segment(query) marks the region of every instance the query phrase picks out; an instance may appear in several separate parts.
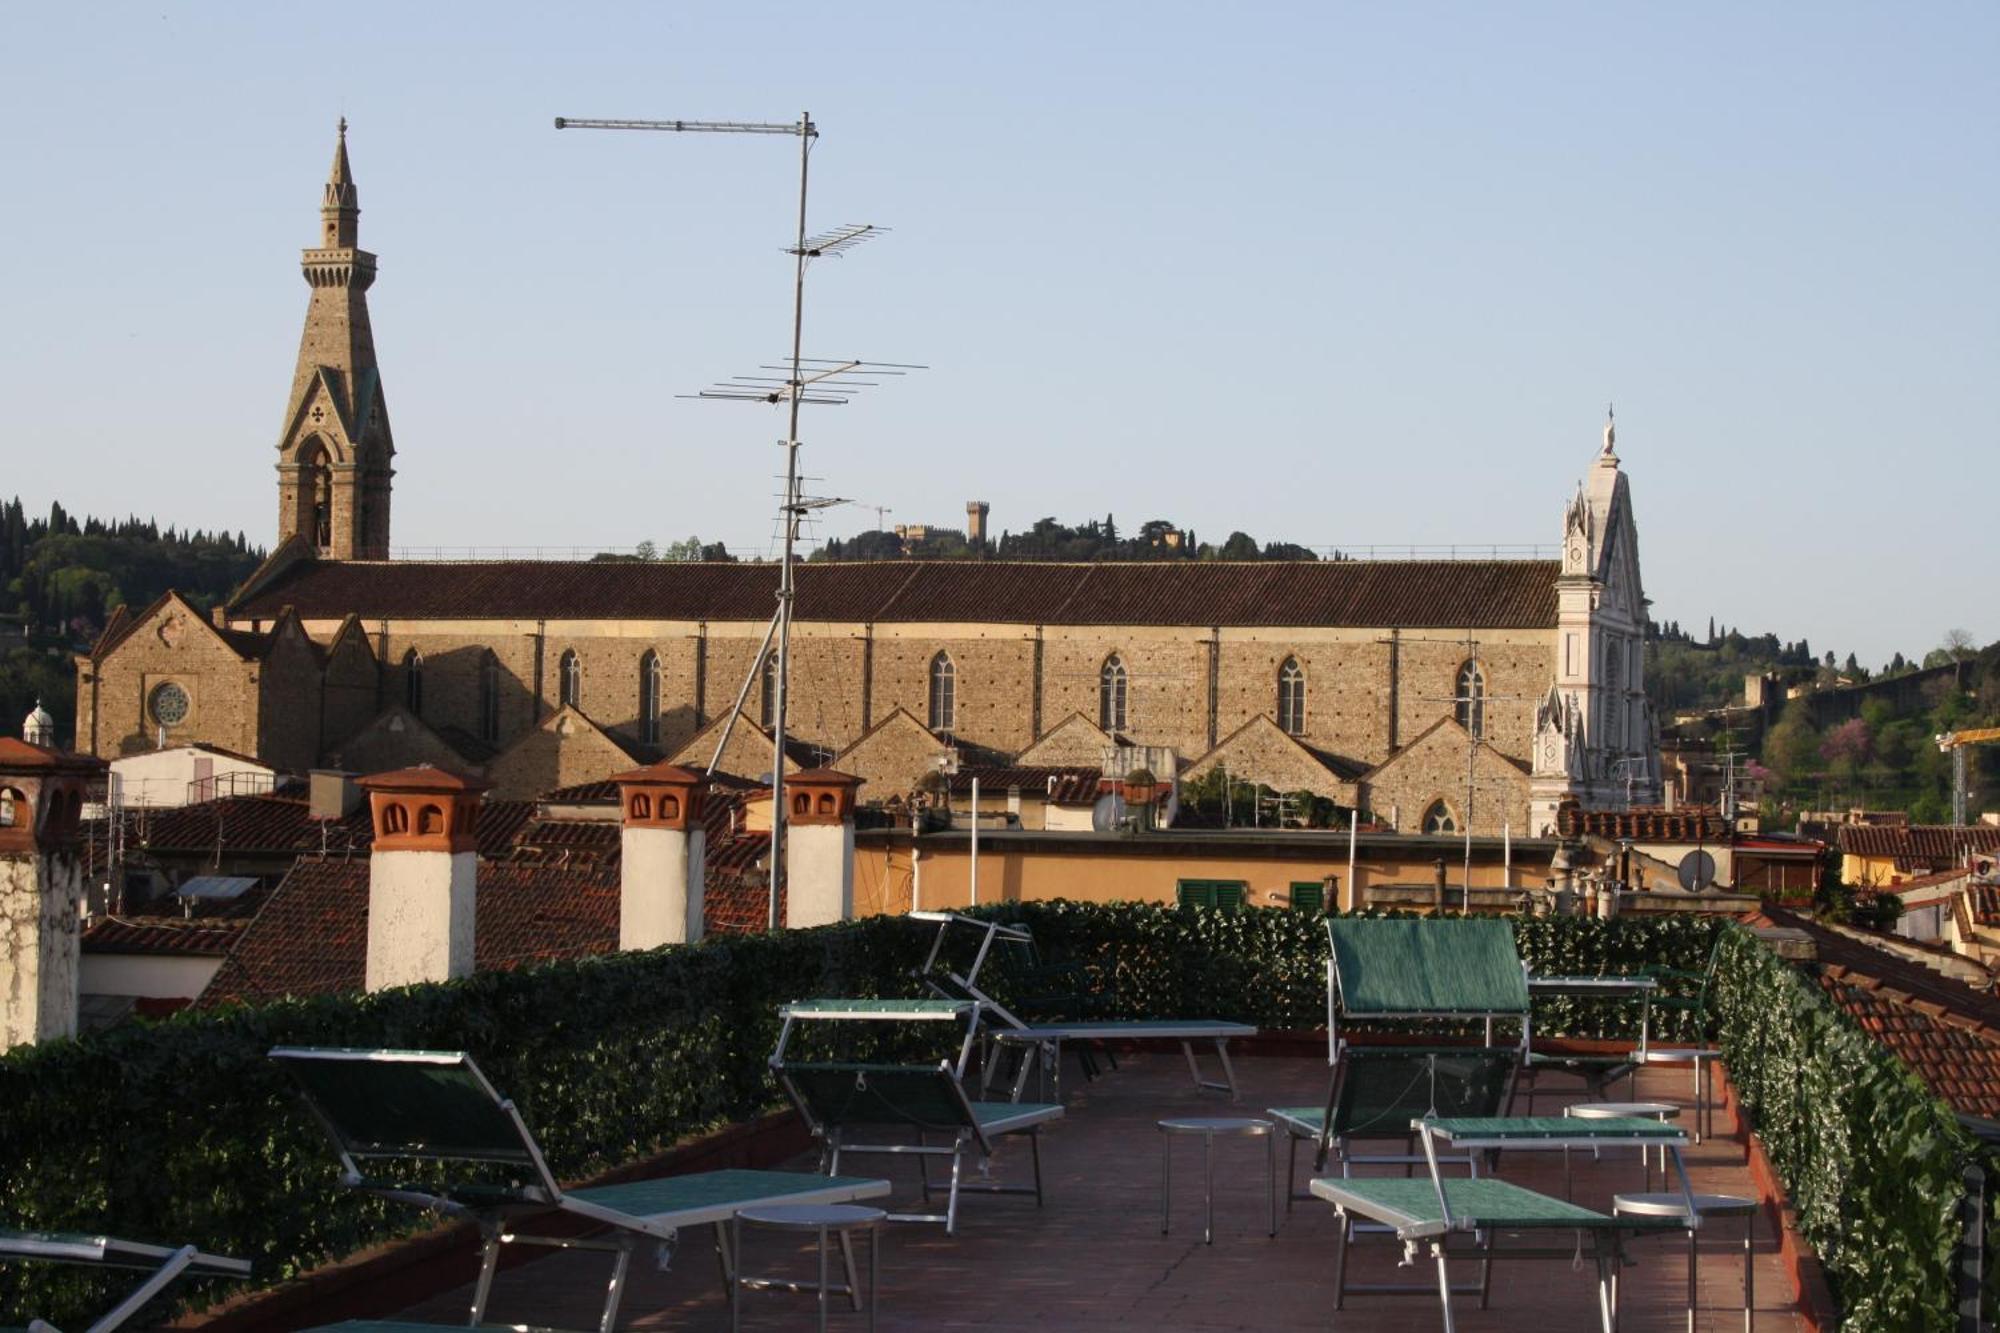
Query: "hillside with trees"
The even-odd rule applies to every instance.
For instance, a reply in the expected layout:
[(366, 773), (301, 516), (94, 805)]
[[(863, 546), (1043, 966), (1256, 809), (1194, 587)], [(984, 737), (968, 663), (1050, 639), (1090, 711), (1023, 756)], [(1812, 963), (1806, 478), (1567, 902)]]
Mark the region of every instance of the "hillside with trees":
[(1244, 532), (1234, 531), (1219, 545), (1200, 542), (1193, 529), (1182, 529), (1165, 519), (1150, 519), (1128, 534), (1122, 532), (1112, 514), (1102, 520), (1090, 519), (1072, 527), (1047, 516), (1022, 533), (1003, 531), (985, 552), (975, 549), (961, 530), (928, 528), (915, 540), (891, 531), (867, 531), (845, 539), (830, 539), (811, 555), (814, 560), (958, 559), (987, 555), (1004, 560), (1089, 562), (1093, 561), (1258, 560), (1315, 560), (1321, 558), (1306, 546), (1278, 541), (1262, 544)]
[(163, 528), (151, 519), (79, 519), (53, 503), (47, 517), (29, 518), (18, 498), (0, 505), (0, 724), (12, 735), (38, 698), (57, 719), (58, 736), (68, 739), (74, 726), (74, 671), (69, 654), (86, 649), (101, 632), (109, 615), (123, 605), (141, 609), (172, 587), (203, 609), (227, 596), (261, 561), (265, 552), (248, 544), (243, 534)]

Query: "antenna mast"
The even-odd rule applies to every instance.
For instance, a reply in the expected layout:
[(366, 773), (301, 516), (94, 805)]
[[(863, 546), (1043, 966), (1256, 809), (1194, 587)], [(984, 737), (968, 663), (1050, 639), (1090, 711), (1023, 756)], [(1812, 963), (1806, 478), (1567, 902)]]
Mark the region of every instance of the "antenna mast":
[[(777, 605), (766, 643), (776, 637), (776, 691), (772, 720), (772, 820), (767, 924), (772, 931), (781, 926), (779, 904), (784, 875), (786, 815), (784, 784), (790, 633), (795, 600), (795, 544), (803, 514), (841, 501), (802, 497), (798, 470), (799, 410), (804, 403), (842, 404), (849, 400), (845, 391), (868, 383), (848, 378), (854, 372), (897, 374), (920, 367), (856, 361), (826, 362), (802, 357), (804, 280), (808, 259), (837, 255), (885, 230), (869, 224), (844, 226), (814, 238), (806, 234), (810, 154), (819, 130), (805, 111), (795, 123), (555, 118), (556, 130), (569, 128), (797, 136), (800, 146), (796, 241), (787, 250), (795, 259), (790, 365), (764, 368), (789, 371), (782, 382), (765, 377), (738, 377), (694, 396), (787, 404), (785, 492), (780, 511), (783, 530)], [(761, 652), (726, 724), (708, 771), (712, 775), (762, 659)]]

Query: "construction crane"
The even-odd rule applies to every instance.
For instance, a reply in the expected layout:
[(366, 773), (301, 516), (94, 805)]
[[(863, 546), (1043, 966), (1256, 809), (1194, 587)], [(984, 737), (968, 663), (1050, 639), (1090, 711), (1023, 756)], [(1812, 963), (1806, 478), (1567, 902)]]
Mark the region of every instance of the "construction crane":
[(1934, 738), (1940, 751), (1951, 753), (1952, 761), (1952, 816), (1954, 825), (1964, 825), (1967, 821), (1968, 780), (1967, 775), (1966, 746), (2000, 742), (2000, 727), (1987, 727), (1940, 734)]

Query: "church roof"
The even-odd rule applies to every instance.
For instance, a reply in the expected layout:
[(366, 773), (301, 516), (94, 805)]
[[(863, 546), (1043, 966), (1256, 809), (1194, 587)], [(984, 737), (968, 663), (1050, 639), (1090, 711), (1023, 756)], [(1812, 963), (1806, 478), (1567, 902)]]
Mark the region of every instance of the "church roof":
[[(798, 617), (821, 622), (1343, 627), (1546, 628), (1556, 624), (1558, 562), (1538, 560), (1055, 563), (979, 561), (808, 562), (798, 567)], [(362, 562), (304, 561), (281, 573), (231, 609), (235, 618), (272, 618), (289, 605), (305, 620), (338, 618), (579, 619), (762, 621), (771, 615), (778, 573), (775, 564), (623, 561)]]

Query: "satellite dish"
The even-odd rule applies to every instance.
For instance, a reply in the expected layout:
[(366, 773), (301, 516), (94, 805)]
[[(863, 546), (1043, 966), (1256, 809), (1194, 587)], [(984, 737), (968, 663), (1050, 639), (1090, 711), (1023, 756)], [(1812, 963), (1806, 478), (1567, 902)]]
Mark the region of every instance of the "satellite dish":
[(1677, 876), (1681, 887), (1688, 892), (1699, 892), (1715, 883), (1716, 865), (1714, 857), (1704, 850), (1695, 850), (1687, 853), (1679, 862)]

